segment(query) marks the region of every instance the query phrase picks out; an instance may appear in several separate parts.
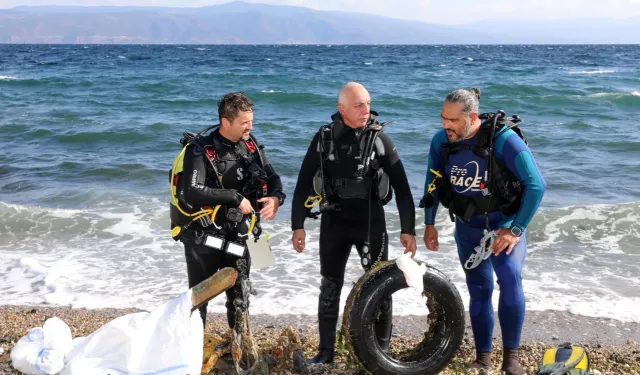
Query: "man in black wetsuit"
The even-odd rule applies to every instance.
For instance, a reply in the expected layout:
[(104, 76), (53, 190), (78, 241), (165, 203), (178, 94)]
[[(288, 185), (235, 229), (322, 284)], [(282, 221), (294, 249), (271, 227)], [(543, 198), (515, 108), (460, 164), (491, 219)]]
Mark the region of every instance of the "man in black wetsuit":
[[(401, 229), (400, 241), (405, 250), (415, 256), (415, 209), (413, 199), (404, 169), (395, 146), (387, 135), (380, 130), (376, 112), (370, 110), (370, 95), (361, 83), (351, 82), (343, 86), (338, 96), (338, 112), (332, 115), (330, 124), (323, 126), (313, 138), (309, 146), (299, 174), (292, 203), (292, 245), (299, 254), (305, 247), (304, 221), (309, 212), (305, 202), (312, 188), (317, 196), (322, 197), (320, 205), (321, 219), (319, 252), (322, 278), (320, 291), (318, 310), (320, 344), (318, 353), (309, 363), (329, 363), (333, 361), (337, 320), (346, 264), (353, 244), (359, 253), (364, 268), (369, 269), (375, 262), (388, 259), (388, 243), (383, 205), (391, 198), (391, 187), (396, 193), (396, 200), (400, 215)], [(392, 326), (392, 304), (391, 297), (381, 305), (381, 313), (375, 327), (376, 336), (383, 350), (388, 349)], [(385, 182), (390, 183), (390, 189), (385, 189)]]
[[(285, 197), (280, 178), (267, 159), (262, 147), (251, 133), (253, 122), (253, 103), (241, 93), (230, 93), (223, 96), (218, 104), (219, 126), (206, 129), (197, 135), (186, 133), (182, 143), (186, 146), (174, 165), (172, 176), (172, 203), (170, 207), (171, 224), (174, 238), (183, 242), (185, 250), (189, 287), (196, 285), (224, 267), (234, 267), (240, 272), (235, 286), (227, 291), (227, 322), (232, 329), (235, 325), (236, 309), (243, 313), (248, 307), (250, 256), (246, 244), (261, 233), (259, 221), (273, 219), (278, 209), (284, 202)], [(206, 323), (206, 304), (200, 308), (202, 319)], [(203, 134), (211, 128), (216, 128), (208, 134)], [(179, 162), (183, 155), (182, 169)]]

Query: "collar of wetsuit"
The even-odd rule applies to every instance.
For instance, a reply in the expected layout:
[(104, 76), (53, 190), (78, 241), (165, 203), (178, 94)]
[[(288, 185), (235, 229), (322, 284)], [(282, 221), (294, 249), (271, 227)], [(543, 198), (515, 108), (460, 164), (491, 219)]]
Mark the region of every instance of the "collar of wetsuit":
[(222, 145), (232, 148), (232, 149), (236, 147), (240, 142), (234, 142), (228, 139), (222, 135), (219, 131), (220, 130), (216, 130), (211, 136), (216, 137), (217, 141), (218, 139)]
[[(354, 129), (344, 124), (340, 112), (335, 112), (331, 117), (333, 123), (334, 131), (334, 139), (340, 139), (345, 135), (351, 133), (355, 133)], [(378, 115), (376, 111), (371, 110), (370, 112), (369, 119), (366, 126), (370, 124), (375, 122)], [(353, 132), (349, 132), (350, 129)]]

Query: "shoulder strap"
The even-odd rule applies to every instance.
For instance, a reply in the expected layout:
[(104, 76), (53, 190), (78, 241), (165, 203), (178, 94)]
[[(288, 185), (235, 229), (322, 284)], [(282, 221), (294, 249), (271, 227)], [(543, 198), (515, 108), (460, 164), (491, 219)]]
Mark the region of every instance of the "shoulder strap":
[[(224, 189), (221, 176), (216, 166), (215, 157), (216, 150), (215, 139), (211, 133), (206, 136), (203, 134), (212, 129), (217, 126), (211, 126), (196, 134), (186, 133), (183, 138), (187, 143), (184, 144), (191, 144), (199, 150), (206, 158), (216, 177), (216, 181), (220, 188)], [(208, 137), (211, 141), (206, 141)]]
[(320, 136), (318, 142), (317, 149), (322, 159), (328, 159), (332, 160), (331, 155), (333, 155), (333, 158), (336, 158), (335, 152), (335, 147), (333, 133), (333, 123), (329, 123), (321, 126), (319, 130)]
[(462, 144), (458, 142), (449, 143), (451, 142), (446, 142), (441, 144), (441, 148), (443, 149), (443, 158), (444, 164), (448, 164), (449, 157), (450, 155), (462, 150), (469, 150), (474, 151), (477, 145), (466, 144)]
[(475, 145), (473, 146), (473, 150), (475, 154), (481, 157), (486, 158), (490, 157), (489, 152), (490, 152), (489, 148), (492, 143), (489, 138), (492, 136), (491, 127), (493, 125), (489, 124), (483, 123), (480, 128), (478, 134)]
[(258, 159), (261, 167), (264, 168), (265, 162), (264, 164), (264, 159), (262, 154), (262, 150), (264, 146), (260, 144), (255, 136), (251, 133), (249, 135), (250, 139), (244, 141), (245, 147), (246, 147), (249, 154), (252, 154), (257, 153)]

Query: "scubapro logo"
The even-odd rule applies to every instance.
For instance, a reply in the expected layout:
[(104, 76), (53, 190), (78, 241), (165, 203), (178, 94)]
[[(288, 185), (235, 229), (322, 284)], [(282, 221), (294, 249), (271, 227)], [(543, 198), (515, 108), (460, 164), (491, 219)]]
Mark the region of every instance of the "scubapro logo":
[(197, 181), (198, 171), (195, 169), (194, 168), (191, 182), (191, 186), (194, 187), (197, 185)]
[[(480, 191), (480, 184), (482, 180), (479, 175), (479, 164), (475, 161), (470, 161), (461, 168), (454, 165), (451, 170), (450, 175), (451, 184), (456, 192), (460, 194), (470, 191)], [(473, 173), (469, 173), (471, 169)]]
[(238, 175), (237, 179), (240, 181), (243, 180), (244, 176), (243, 172), (243, 168), (238, 168), (237, 171), (237, 175)]

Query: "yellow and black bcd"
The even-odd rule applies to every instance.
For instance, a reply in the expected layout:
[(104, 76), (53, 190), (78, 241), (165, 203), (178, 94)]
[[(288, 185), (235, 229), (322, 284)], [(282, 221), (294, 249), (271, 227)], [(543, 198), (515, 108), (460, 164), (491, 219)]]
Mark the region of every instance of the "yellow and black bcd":
[(545, 350), (543, 357), (540, 364), (539, 369), (536, 375), (588, 375), (590, 368), (588, 352), (583, 346), (564, 343), (556, 347)]

